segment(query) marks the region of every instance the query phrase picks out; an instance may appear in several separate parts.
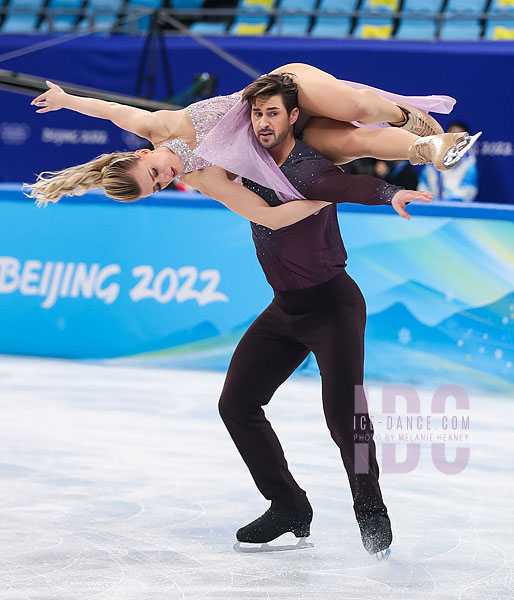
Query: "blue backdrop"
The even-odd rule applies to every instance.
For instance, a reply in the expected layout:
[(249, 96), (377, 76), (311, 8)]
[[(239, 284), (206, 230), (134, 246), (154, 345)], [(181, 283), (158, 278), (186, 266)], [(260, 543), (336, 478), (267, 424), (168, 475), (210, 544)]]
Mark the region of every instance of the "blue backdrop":
[[(514, 43), (500, 42), (418, 42), (256, 38), (216, 38), (217, 43), (262, 73), (287, 62), (307, 62), (326, 70), (343, 79), (354, 80), (404, 94), (449, 94), (459, 99), (453, 114), (440, 119), (444, 126), (451, 119), (466, 120), (473, 131), (484, 130), (479, 144), (480, 202), (513, 202), (514, 121), (511, 114), (514, 91)], [(0, 181), (31, 181), (36, 173), (86, 161), (103, 152), (140, 147), (143, 143), (134, 136), (120, 131), (105, 121), (95, 120), (66, 111), (36, 115), (28, 97), (0, 91), (2, 113), (0, 119)], [(132, 95), (135, 89), (137, 69), (144, 39), (125, 37), (86, 37), (9, 60), (3, 58), (4, 54), (47, 38), (2, 35), (0, 39), (0, 68), (13, 70)], [(181, 91), (192, 83), (194, 74), (207, 71), (219, 77), (218, 92), (224, 94), (243, 88), (251, 79), (188, 37), (168, 37), (166, 41), (175, 91)], [(162, 76), (157, 83), (156, 99), (164, 99), (164, 84)]]
[[(0, 353), (96, 359), (120, 357), (136, 363), (203, 368), (226, 368), (235, 345), (245, 330), (273, 297), (256, 260), (249, 224), (220, 205), (199, 196), (164, 192), (158, 197), (130, 205), (111, 203), (101, 193), (70, 200), (39, 210), (17, 190), (0, 190)], [(398, 217), (390, 207), (365, 207), (343, 204), (338, 214), (348, 256), (348, 270), (362, 288), (368, 307), (366, 374), (369, 379), (420, 384), (458, 383), (514, 393), (514, 208), (410, 205), (411, 222)], [(303, 368), (316, 369), (312, 358)]]

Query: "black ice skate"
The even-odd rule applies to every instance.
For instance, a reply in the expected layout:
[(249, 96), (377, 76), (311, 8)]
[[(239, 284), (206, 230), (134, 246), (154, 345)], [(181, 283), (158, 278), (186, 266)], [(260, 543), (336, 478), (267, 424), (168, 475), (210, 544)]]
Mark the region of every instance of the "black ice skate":
[(387, 515), (376, 514), (364, 520), (358, 521), (361, 534), (361, 538), (365, 549), (379, 560), (384, 560), (388, 558), (391, 553), (389, 547), (392, 542), (392, 534), (390, 521)]
[[(259, 518), (237, 531), (236, 535), (237, 541), (233, 549), (240, 552), (266, 552), (290, 550), (312, 547), (314, 544), (304, 541), (310, 534), (310, 524), (312, 520), (312, 508), (308, 502), (300, 508), (270, 508)], [(271, 545), (267, 544), (289, 531), (300, 540), (295, 544)]]

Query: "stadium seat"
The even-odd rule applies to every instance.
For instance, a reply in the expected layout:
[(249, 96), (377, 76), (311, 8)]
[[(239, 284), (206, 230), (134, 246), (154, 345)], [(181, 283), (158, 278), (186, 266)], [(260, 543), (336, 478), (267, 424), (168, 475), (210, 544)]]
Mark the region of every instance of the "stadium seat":
[[(306, 35), (311, 23), (311, 17), (306, 15), (302, 15), (286, 14), (285, 16), (275, 17), (275, 20), (269, 32), (271, 35), (298, 36)], [(296, 11), (310, 11), (315, 9), (316, 4), (316, 0), (281, 0), (277, 6), (282, 12), (293, 13)]]
[(489, 10), (489, 14), (499, 15), (504, 14), (514, 14), (514, 0), (492, 0)]
[(310, 11), (314, 9), (318, 0), (279, 0), (276, 8), (277, 8), (283, 11), (295, 12), (298, 11)]
[(406, 13), (427, 14), (436, 14), (440, 12), (443, 4), (444, 4), (444, 0), (437, 0), (432, 2), (425, 0), (405, 0), (403, 5), (402, 12)]
[(163, 4), (163, 0), (127, 0), (130, 7), (138, 8), (139, 7), (141, 8), (156, 9), (160, 8)]
[(238, 9), (246, 11), (251, 11), (253, 10), (262, 12), (263, 11), (269, 12), (273, 7), (275, 0), (240, 0), (238, 5)]
[[(341, 38), (348, 37), (351, 31), (352, 21), (350, 17), (344, 17), (335, 15), (333, 16), (320, 16), (314, 19), (314, 25), (311, 31), (311, 36), (316, 37), (326, 37)], [(350, 12), (356, 9), (358, 0), (321, 0), (318, 9), (319, 11), (342, 12)]]
[(427, 2), (427, 0), (405, 0), (402, 9), (403, 13), (415, 15), (426, 15), (426, 18), (420, 19), (414, 19), (407, 17), (403, 17), (400, 21), (395, 37), (400, 40), (432, 40), (436, 39), (437, 29), (437, 23), (435, 19), (429, 19), (428, 16), (438, 14), (444, 4), (444, 0), (437, 0), (433, 2)]
[(223, 22), (209, 22), (199, 21), (191, 24), (190, 30), (195, 33), (201, 35), (225, 35), (227, 28), (227, 23)]
[(481, 23), (477, 20), (451, 20), (442, 23), (439, 38), (442, 40), (452, 41), (463, 40), (478, 40), (481, 36)]
[(238, 8), (241, 12), (236, 18), (230, 28), (229, 33), (233, 35), (261, 35), (265, 33), (269, 26), (271, 18), (268, 14), (273, 7), (275, 0), (239, 0)]
[[(99, 27), (102, 29), (99, 33), (109, 33), (118, 20), (118, 14), (120, 11), (123, 4), (123, 0), (88, 0), (86, 17), (79, 22), (78, 29), (89, 29), (91, 21), (89, 20), (88, 15), (94, 14), (94, 25), (95, 29)], [(103, 15), (101, 11), (105, 11)]]
[(265, 33), (269, 26), (271, 18), (268, 14), (273, 7), (275, 0), (239, 0), (238, 8), (241, 12), (236, 18), (230, 29), (229, 33), (233, 35), (261, 35)]
[(342, 38), (349, 37), (351, 29), (352, 22), (351, 18), (345, 17), (320, 17), (316, 21), (312, 30), (311, 31), (311, 36), (316, 37), (321, 37)]
[(484, 39), (498, 41), (514, 41), (514, 20), (492, 20), (487, 21)]
[(36, 33), (36, 29), (39, 18), (39, 15), (21, 15), (8, 15), (7, 16), (2, 26), (2, 33), (7, 34), (25, 34)]
[(306, 35), (310, 26), (311, 19), (307, 16), (284, 16), (286, 17), (277, 18), (269, 31), (270, 35), (295, 36), (302, 36)]
[[(151, 9), (155, 10), (159, 8), (163, 5), (163, 0), (128, 0), (128, 5), (133, 11), (145, 9)], [(137, 20), (136, 27), (137, 31), (142, 32), (147, 32), (150, 26), (152, 15), (150, 12), (150, 14), (143, 16)], [(127, 24), (127, 29), (131, 30), (131, 23)]]
[(436, 21), (433, 19), (413, 19), (403, 18), (400, 23), (396, 33), (395, 38), (401, 40), (435, 40), (437, 28)]
[(361, 11), (376, 12), (387, 13), (392, 14), (399, 10), (400, 0), (363, 0), (360, 9)]
[(445, 13), (454, 13), (475, 14), (484, 13), (488, 2), (488, 0), (449, 0), (446, 6)]
[[(52, 31), (55, 32), (68, 32), (74, 30), (80, 18), (81, 18), (80, 9), (83, 3), (83, 0), (50, 0), (48, 7), (52, 13), (52, 19), (47, 17), (40, 26), (39, 33)], [(61, 15), (61, 9), (65, 9)], [(71, 10), (75, 8), (75, 12)]]
[(231, 27), (229, 33), (232, 35), (263, 35), (266, 31), (270, 22), (270, 17), (265, 14), (259, 15), (242, 15), (237, 17)]
[(8, 14), (5, 19), (2, 26), (2, 33), (18, 34), (35, 33), (40, 17), (40, 12), (45, 0), (12, 0), (9, 4), (9, 8), (14, 8), (18, 9), (31, 10), (30, 14), (26, 13)]
[(359, 21), (352, 37), (363, 39), (391, 39), (394, 26), (393, 19), (388, 19), (368, 18), (362, 17)]
[(321, 11), (344, 12), (350, 12), (356, 10), (359, 0), (321, 0), (317, 10)]
[(203, 0), (170, 0), (170, 6), (174, 8), (185, 9), (198, 9), (202, 8), (203, 4)]

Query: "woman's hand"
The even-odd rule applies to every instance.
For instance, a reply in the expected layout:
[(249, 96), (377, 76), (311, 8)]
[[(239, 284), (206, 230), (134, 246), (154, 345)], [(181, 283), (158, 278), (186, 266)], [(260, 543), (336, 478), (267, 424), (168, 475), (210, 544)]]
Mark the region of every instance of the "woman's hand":
[(65, 108), (89, 116), (109, 120), (117, 126), (155, 143), (154, 137), (160, 140), (170, 138), (170, 129), (168, 124), (169, 115), (175, 111), (162, 110), (153, 112), (113, 102), (68, 94), (59, 86), (49, 81), (45, 81), (50, 89), (31, 101), (31, 105), (39, 106), (37, 113), (44, 113)]
[(410, 216), (405, 209), (405, 205), (410, 202), (417, 201), (430, 202), (434, 195), (432, 192), (428, 192), (411, 190), (400, 190), (394, 195), (391, 203), (396, 212), (402, 217), (410, 221)]
[(38, 113), (45, 113), (51, 111), (55, 111), (65, 107), (66, 98), (70, 96), (59, 86), (47, 80), (46, 84), (51, 88), (31, 101), (31, 105), (42, 107), (35, 111)]

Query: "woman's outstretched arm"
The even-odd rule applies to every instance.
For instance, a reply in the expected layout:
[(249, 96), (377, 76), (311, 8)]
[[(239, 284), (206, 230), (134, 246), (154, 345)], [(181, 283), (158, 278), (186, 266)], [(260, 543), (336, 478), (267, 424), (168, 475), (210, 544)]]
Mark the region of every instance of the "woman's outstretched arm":
[(215, 199), (237, 214), (251, 221), (275, 230), (295, 223), (317, 212), (331, 203), (327, 202), (308, 200), (301, 200), (288, 202), (276, 207), (271, 207), (259, 196), (241, 185), (231, 181), (226, 171), (218, 167), (211, 167), (189, 173), (180, 179), (211, 198)]
[(152, 112), (122, 104), (92, 98), (76, 96), (67, 93), (59, 86), (47, 80), (48, 90), (32, 100), (31, 104), (39, 107), (36, 113), (44, 113), (64, 108), (75, 111), (88, 116), (109, 120), (119, 127), (149, 140), (153, 137), (163, 138), (163, 133), (167, 131), (165, 120), (169, 119), (169, 111), (160, 111)]

